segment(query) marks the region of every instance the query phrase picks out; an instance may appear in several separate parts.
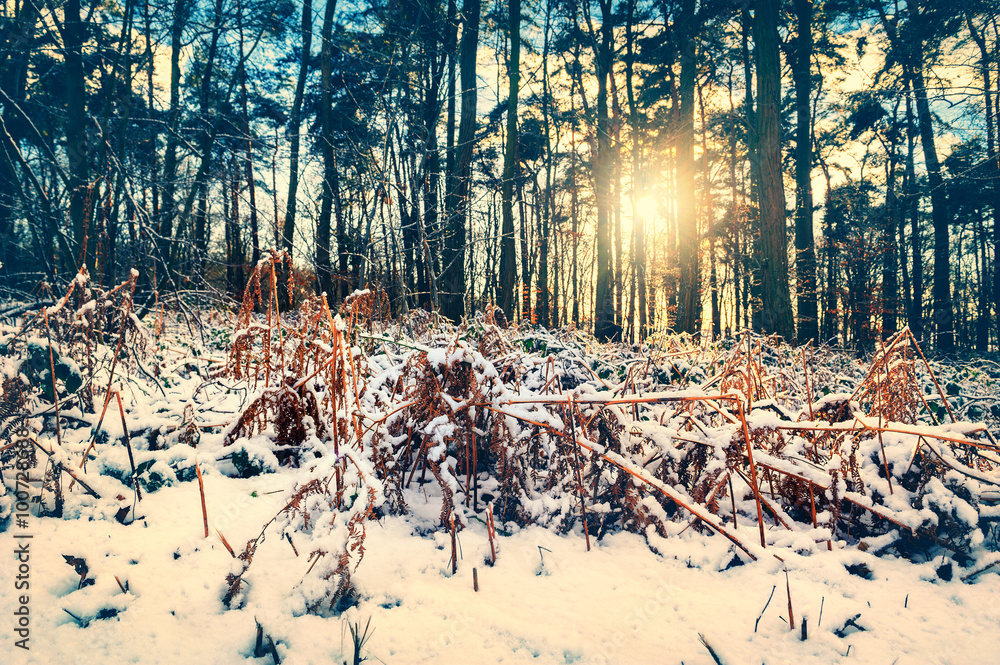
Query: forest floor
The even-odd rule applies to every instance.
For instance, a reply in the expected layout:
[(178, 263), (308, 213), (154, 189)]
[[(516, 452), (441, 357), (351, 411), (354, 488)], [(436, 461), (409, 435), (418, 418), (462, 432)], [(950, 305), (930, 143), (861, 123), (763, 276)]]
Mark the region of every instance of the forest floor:
[(310, 303), (277, 323), (263, 277), (263, 302), (246, 301), (240, 312), (180, 302), (139, 322), (126, 291), (72, 293), (43, 313), (22, 309), (0, 323), (0, 364), (5, 380), (0, 460), (6, 492), (0, 501), (1, 663), (513, 663), (992, 663), (1000, 652), (999, 449), (992, 439), (1000, 412), (1000, 367), (984, 359), (927, 363), (906, 330), (864, 361), (830, 348), (794, 347), (750, 334), (714, 342), (662, 335), (641, 346), (603, 345), (577, 331), (501, 328), (488, 316), (457, 328), (416, 312), (403, 325), (386, 320), (374, 294), (358, 294), (338, 315)]

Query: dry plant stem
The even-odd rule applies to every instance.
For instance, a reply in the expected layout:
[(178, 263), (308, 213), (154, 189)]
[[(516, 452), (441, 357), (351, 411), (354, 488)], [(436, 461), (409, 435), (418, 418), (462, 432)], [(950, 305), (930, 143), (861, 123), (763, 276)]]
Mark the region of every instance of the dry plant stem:
[(105, 403), (104, 407), (106, 410), (111, 394), (111, 390), (118, 361), (121, 353), (126, 327), (125, 322), (131, 314), (134, 291), (136, 283), (136, 274), (132, 274), (129, 281), (130, 287), (127, 305), (122, 317), (120, 324), (121, 329), (119, 335), (106, 389)]
[[(274, 307), (275, 318), (278, 334), (278, 341), (281, 364), (282, 368), (286, 366), (285, 361), (283, 334), (281, 326), (279, 310), (279, 299), (277, 295), (276, 284), (276, 271), (275, 267), (276, 259), (275, 254), (272, 250), (271, 261), (270, 281), (271, 287), (271, 297)], [(269, 308), (269, 318), (270, 316), (270, 306)]]
[(581, 469), (581, 461), (579, 453), (579, 447), (576, 440), (574, 423), (575, 417), (572, 398), (569, 399), (569, 407), (570, 433), (573, 444), (575, 461), (575, 471), (580, 498), (583, 523), (583, 529), (586, 541), (587, 552), (589, 552), (591, 548), (589, 536), (589, 525), (588, 521)]
[[(209, 530), (208, 521), (206, 500), (202, 475), (200, 470), (200, 466), (197, 462), (195, 465), (196, 469), (196, 474), (199, 485), (202, 512), (203, 516), (204, 534), (205, 539), (209, 537)], [(224, 538), (222, 542), (226, 542)]]
[(96, 436), (102, 425), (110, 400), (112, 394), (110, 388), (106, 395), (101, 414), (97, 424), (94, 428), (93, 434), (91, 435), (89, 444), (85, 450), (79, 463), (78, 468), (82, 468), (86, 462), (88, 454), (96, 443)]
[[(858, 425), (841, 427), (831, 426), (809, 425), (799, 425), (777, 426), (773, 429), (785, 431), (822, 431), (844, 433), (859, 433), (864, 431), (897, 433), (931, 438), (988, 450), (995, 452), (1000, 452), (1000, 448), (995, 447), (979, 441), (954, 437), (936, 433), (896, 427), (878, 427), (863, 423)], [(971, 431), (977, 432), (986, 430), (980, 428)]]
[(227, 550), (231, 554), (232, 558), (236, 558), (235, 552), (226, 539), (222, 533), (216, 528), (216, 532), (220, 540)]
[[(601, 452), (577, 439), (576, 443), (582, 448), (594, 453), (606, 461), (620, 468), (630, 475), (638, 479), (700, 519), (711, 528), (727, 538), (752, 559), (756, 560), (757, 556), (750, 551), (749, 547), (719, 524), (715, 522), (711, 514), (694, 507), (687, 502), (684, 498), (657, 482), (652, 481), (641, 473), (629, 467), (625, 460), (618, 461)], [(490, 407), (492, 411), (543, 427), (555, 432), (551, 427), (525, 418), (517, 414), (510, 413)], [(781, 559), (775, 554), (775, 558)]]
[(930, 365), (908, 327), (907, 326), (906, 330), (913, 345), (917, 351), (924, 363), (940, 396), (951, 419), (952, 423), (957, 422), (956, 418), (946, 397)]
[(738, 516), (735, 504), (735, 496), (733, 488), (732, 474), (727, 474), (728, 483), (729, 487), (729, 491), (731, 500), (733, 517), (733, 522), (734, 530), (738, 530), (738, 521), (737, 516)]
[[(99, 494), (85, 482), (78, 477), (68, 466), (62, 465), (62, 471), (66, 473), (72, 478), (75, 483), (79, 483), (87, 493), (96, 498), (99, 499), (101, 498)], [(54, 454), (52, 451), (47, 450), (33, 438), (31, 440), (34, 446), (50, 457)]]
[(885, 362), (889, 352), (903, 339), (907, 339), (911, 340), (913, 345), (917, 347), (916, 342), (911, 335), (908, 339), (906, 335), (908, 328), (895, 336), (887, 347), (882, 343), (882, 352), (881, 356), (875, 359), (864, 380), (857, 385), (850, 398), (850, 402), (854, 400), (865, 385), (867, 385), (878, 367)]
[(761, 502), (761, 498), (758, 485), (756, 469), (752, 454), (752, 443), (742, 403), (738, 398), (734, 398), (738, 408), (740, 421), (741, 421), (746, 443), (746, 450), (750, 469), (752, 489), (755, 497), (761, 546), (766, 549), (765, 535)]
[(812, 396), (812, 392), (810, 382), (809, 369), (809, 365), (806, 359), (805, 348), (803, 348), (802, 351), (804, 371), (805, 372), (806, 390), (806, 396), (809, 412), (810, 421), (814, 420), (814, 416), (812, 404), (813, 401)]
[(55, 411), (55, 419), (57, 440), (58, 446), (62, 447), (59, 407), (58, 392), (56, 382), (56, 375), (54, 369), (54, 357), (52, 347), (50, 330), (47, 309), (43, 309), (45, 327), (49, 354), (51, 378)]
[(473, 571), (473, 575), (474, 591), (478, 593), (479, 590), (478, 575), (477, 569), (474, 566)]
[(142, 500), (133, 453), (130, 441), (130, 435), (127, 426), (121, 398), (119, 392), (115, 390), (115, 395), (119, 410), (124, 436), (125, 443), (128, 454), (130, 465), (132, 471), (133, 485), (138, 501)]
[(999, 559), (977, 570), (962, 577), (961, 580), (965, 582), (980, 575), (981, 574), (990, 570), (994, 568), (1000, 564), (1000, 559)]
[(449, 514), (451, 549), (451, 571), (454, 576), (457, 572), (457, 558), (456, 535), (454, 518), (454, 514)]
[[(792, 531), (794, 530), (780, 515), (778, 506), (776, 506), (762, 495), (758, 495), (762, 505), (767, 507), (774, 516), (776, 521), (787, 530)], [(741, 470), (735, 469), (736, 472), (747, 485), (751, 485), (751, 482)]]
[(789, 622), (790, 630), (795, 630), (795, 624), (792, 603), (790, 595), (790, 586), (788, 572), (786, 568), (785, 572), (786, 580), (786, 588), (788, 603)]
[[(883, 437), (883, 433), (879, 430), (878, 436), (886, 478), (888, 483), (890, 496), (894, 493), (892, 484), (891, 475), (884, 446)], [(881, 427), (883, 423), (882, 415), (884, 411), (883, 389), (878, 389), (878, 395), (880, 404), (879, 415), (879, 426)], [(886, 368), (886, 382), (889, 379), (888, 368)], [(886, 358), (884, 346), (883, 344), (883, 358)], [(876, 372), (877, 376), (881, 373)]]
[(492, 503), (489, 503), (487, 510), (487, 529), (491, 552), (492, 564), (496, 564), (497, 556), (495, 542), (495, 528), (492, 507)]

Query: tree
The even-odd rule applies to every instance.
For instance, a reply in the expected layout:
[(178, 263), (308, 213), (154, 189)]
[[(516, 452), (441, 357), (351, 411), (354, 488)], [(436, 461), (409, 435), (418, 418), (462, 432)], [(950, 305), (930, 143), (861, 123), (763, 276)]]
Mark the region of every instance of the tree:
[(813, 199), (811, 179), (812, 170), (811, 69), (813, 46), (812, 34), (813, 0), (794, 0), (796, 23), (796, 37), (792, 72), (795, 90), (796, 128), (795, 173), (796, 187), (795, 230), (797, 306), (798, 310), (798, 338), (801, 343), (818, 339), (818, 315), (816, 291), (816, 264), (813, 231)]
[(697, 31), (694, 0), (681, 0), (681, 9), (675, 29), (680, 45), (680, 102), (678, 123), (677, 156), (677, 181), (679, 283), (677, 325), (677, 331), (695, 333), (701, 329), (701, 287), (699, 258), (700, 236), (695, 208), (695, 171), (694, 148), (695, 87), (698, 63), (696, 45)]
[[(312, 0), (303, 0), (301, 19), (301, 51), (299, 68), (287, 130), (289, 138), (289, 181), (282, 235), (284, 248), (290, 258), (293, 257), (294, 240), (298, 205), (297, 200), (299, 181), (299, 162), (301, 133), (302, 111), (306, 83), (310, 67), (312, 36), (313, 27), (312, 20)], [(282, 293), (287, 293), (287, 289), (282, 289)], [(286, 280), (288, 275), (283, 273)]]
[(761, 305), (759, 327), (766, 332), (776, 333), (789, 340), (795, 339), (789, 291), (784, 191), (781, 158), (781, 126), (780, 122), (781, 72), (779, 52), (778, 18), (779, 0), (760, 0), (756, 6), (753, 29), (757, 75), (757, 139), (760, 167), (759, 199), (760, 235)]
[(454, 170), (449, 181), (449, 195), (446, 210), (448, 215), (447, 232), (444, 257), (442, 307), (443, 314), (456, 321), (464, 315), (466, 283), (465, 277), (466, 219), (470, 206), (472, 159), (475, 145), (477, 92), (476, 61), (481, 13), (481, 0), (465, 0), (462, 13), (463, 24), (460, 48), (462, 104)]
[(520, 74), (520, 47), (521, 43), (520, 30), (521, 6), (520, 0), (509, 0), (508, 35), (509, 40), (507, 118), (502, 187), (502, 205), (501, 252), (499, 271), (499, 302), (507, 320), (512, 320), (514, 314), (516, 267), (514, 226), (513, 221), (513, 197), (518, 157), (518, 98)]

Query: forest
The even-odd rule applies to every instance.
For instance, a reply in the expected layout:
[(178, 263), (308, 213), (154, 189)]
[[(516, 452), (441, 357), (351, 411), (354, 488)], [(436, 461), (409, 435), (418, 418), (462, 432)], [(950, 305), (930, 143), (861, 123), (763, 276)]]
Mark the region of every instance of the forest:
[(506, 321), (589, 329), (599, 339), (635, 342), (659, 331), (724, 334), (751, 328), (800, 342), (824, 340), (865, 353), (906, 325), (928, 349), (989, 351), (1000, 343), (1000, 200), (997, 121), (1000, 110), (1000, 6), (986, 0), (623, 0), (515, 0), (485, 4), (478, 0), (379, 0), (317, 4), (312, 0), (108, 1), (5, 0), (0, 42), (0, 287), (15, 300), (60, 291), (83, 266), (94, 281), (111, 287), (137, 268), (141, 316), (169, 293), (242, 298), (248, 277), (270, 249), (286, 251), (293, 261), (281, 275), (284, 307), (325, 291), (333, 307), (358, 288), (382, 289), (397, 314), (424, 307), (455, 321), (498, 306)]
[(1000, 2), (985, 0), (148, 0), (4, 0), (0, 36), (0, 539), (0, 614), (11, 663), (652, 663), (975, 663), (1000, 644), (1000, 176)]

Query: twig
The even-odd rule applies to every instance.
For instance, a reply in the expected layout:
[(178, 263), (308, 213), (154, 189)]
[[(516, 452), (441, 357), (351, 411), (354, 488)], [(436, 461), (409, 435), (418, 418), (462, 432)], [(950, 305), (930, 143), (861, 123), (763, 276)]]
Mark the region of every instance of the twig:
[[(203, 517), (204, 531), (204, 537), (209, 538), (209, 532), (206, 501), (202, 476), (200, 469), (200, 465), (196, 462), (195, 466), (196, 468), (196, 475), (199, 483), (199, 487)], [(227, 546), (232, 554), (232, 550)], [(222, 540), (225, 544), (225, 539)]]
[(758, 628), (759, 623), (767, 609), (773, 597), (774, 592), (776, 589), (776, 585), (773, 585), (769, 597), (755, 623), (754, 633), (756, 633)]

